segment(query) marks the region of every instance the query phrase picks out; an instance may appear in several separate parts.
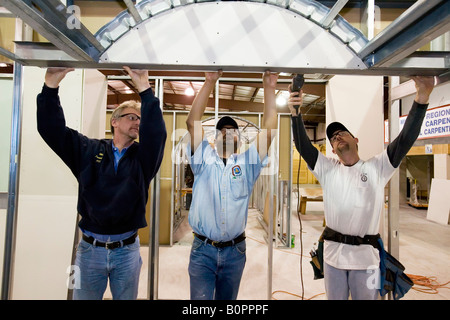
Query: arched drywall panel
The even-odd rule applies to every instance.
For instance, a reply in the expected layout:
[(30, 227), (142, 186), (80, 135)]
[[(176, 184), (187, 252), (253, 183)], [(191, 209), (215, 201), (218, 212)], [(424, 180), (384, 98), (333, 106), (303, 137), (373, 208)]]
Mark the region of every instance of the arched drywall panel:
[[(316, 70), (367, 69), (355, 52), (366, 43), (366, 39), (355, 29), (351, 27), (340, 17), (334, 20), (331, 28), (326, 29), (313, 19), (314, 15), (305, 16), (291, 6), (289, 9), (267, 3), (248, 1), (229, 1), (199, 2), (168, 6), (167, 1), (144, 1), (138, 8), (142, 21), (136, 24), (128, 12), (124, 12), (98, 32), (96, 37), (106, 49), (100, 57), (100, 62), (108, 63), (151, 64), (189, 70), (207, 66), (227, 70), (251, 71), (268, 69), (275, 70), (294, 70), (304, 68), (310, 73)], [(301, 4), (306, 1), (298, 0), (292, 4)], [(327, 12), (323, 12), (316, 20), (325, 16)], [(157, 14), (151, 13), (152, 8)]]

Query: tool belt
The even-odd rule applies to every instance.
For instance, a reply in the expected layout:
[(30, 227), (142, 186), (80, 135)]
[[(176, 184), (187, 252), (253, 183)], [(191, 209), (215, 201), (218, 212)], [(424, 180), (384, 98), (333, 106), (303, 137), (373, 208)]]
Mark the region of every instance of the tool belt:
[(246, 239), (245, 232), (240, 235), (234, 239), (229, 241), (217, 241), (209, 239), (206, 237), (198, 234), (194, 232), (194, 236), (196, 237), (202, 241), (207, 241), (205, 242), (217, 248), (222, 248), (234, 245), (241, 242)]
[(363, 237), (347, 235), (342, 234), (326, 226), (323, 232), (319, 239), (319, 245), (317, 250), (310, 253), (312, 258), (311, 263), (314, 269), (315, 279), (323, 278), (323, 240), (327, 240), (352, 245), (371, 245), (379, 251), (380, 259), (380, 295), (383, 296), (388, 292), (392, 292), (394, 300), (398, 300), (406, 294), (413, 285), (412, 280), (404, 273), (405, 267), (384, 249), (384, 245), (379, 234), (375, 235), (367, 235)]
[(380, 239), (380, 234), (372, 235), (367, 235), (363, 237), (347, 235), (342, 234), (330, 228), (326, 226), (322, 234), (323, 239), (346, 244), (351, 245), (371, 245), (377, 249), (379, 249), (378, 239)]

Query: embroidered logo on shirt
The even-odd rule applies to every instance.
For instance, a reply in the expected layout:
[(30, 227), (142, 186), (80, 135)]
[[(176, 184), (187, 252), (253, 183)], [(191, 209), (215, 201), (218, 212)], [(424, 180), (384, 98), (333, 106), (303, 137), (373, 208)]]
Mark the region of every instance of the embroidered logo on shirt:
[(100, 163), (103, 158), (104, 154), (102, 153), (97, 153), (99, 154), (95, 156), (97, 164), (98, 163)]
[(239, 165), (235, 165), (237, 166), (232, 167), (232, 172), (233, 176), (240, 176), (242, 175), (242, 171)]
[(363, 182), (367, 182), (368, 179), (367, 174), (368, 173), (363, 173), (359, 176), (361, 176), (361, 181)]

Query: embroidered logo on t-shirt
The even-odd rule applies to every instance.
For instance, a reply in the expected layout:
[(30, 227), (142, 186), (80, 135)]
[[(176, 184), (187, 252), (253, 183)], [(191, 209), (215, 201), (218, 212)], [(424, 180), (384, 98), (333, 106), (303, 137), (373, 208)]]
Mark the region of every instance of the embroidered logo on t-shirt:
[(363, 173), (359, 176), (361, 176), (361, 181), (363, 182), (367, 182), (368, 179), (367, 174), (368, 173)]
[(239, 165), (235, 165), (237, 166), (232, 167), (232, 175), (235, 176), (240, 176), (242, 175), (242, 171)]

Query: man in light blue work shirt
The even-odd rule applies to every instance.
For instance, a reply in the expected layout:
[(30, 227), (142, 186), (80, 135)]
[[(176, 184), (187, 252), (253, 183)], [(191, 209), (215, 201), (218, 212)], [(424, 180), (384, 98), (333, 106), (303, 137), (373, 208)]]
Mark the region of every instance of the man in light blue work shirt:
[(194, 174), (193, 197), (189, 213), (189, 222), (195, 234), (191, 252), (189, 267), (191, 300), (233, 300), (237, 298), (239, 286), (246, 260), (245, 228), (247, 223), (248, 205), (253, 187), (263, 168), (268, 162), (267, 152), (272, 141), (277, 124), (277, 114), (275, 100), (275, 91), (278, 75), (266, 71), (263, 77), (265, 105), (262, 130), (258, 135), (255, 143), (250, 145), (246, 152), (238, 153), (240, 138), (238, 124), (231, 117), (225, 116), (216, 123), (216, 135), (213, 148), (204, 136), (201, 121), (210, 95), (223, 71), (206, 73), (205, 82), (195, 99), (186, 122), (192, 140), (187, 148), (187, 153), (190, 157), (190, 164)]

